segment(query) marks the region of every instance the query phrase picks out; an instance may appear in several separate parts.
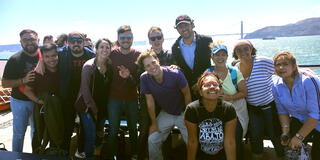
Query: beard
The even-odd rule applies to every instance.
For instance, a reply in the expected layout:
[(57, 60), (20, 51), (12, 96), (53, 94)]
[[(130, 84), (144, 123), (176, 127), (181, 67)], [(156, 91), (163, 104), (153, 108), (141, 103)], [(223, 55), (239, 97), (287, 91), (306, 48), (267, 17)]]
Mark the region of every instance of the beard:
[(38, 45), (36, 44), (28, 44), (30, 45), (22, 46), (22, 47), (25, 52), (32, 54), (36, 52), (38, 48)]
[(71, 48), (71, 52), (75, 54), (80, 54), (84, 51), (83, 50), (80, 46), (74, 46)]

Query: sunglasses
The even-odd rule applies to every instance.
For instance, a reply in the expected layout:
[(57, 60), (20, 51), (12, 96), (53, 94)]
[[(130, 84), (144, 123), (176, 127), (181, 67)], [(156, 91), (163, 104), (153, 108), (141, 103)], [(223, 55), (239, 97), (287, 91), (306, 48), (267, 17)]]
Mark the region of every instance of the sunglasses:
[(25, 43), (30, 42), (34, 42), (38, 39), (32, 38), (25, 38), (21, 40)]
[(160, 40), (164, 37), (162, 35), (158, 35), (158, 36), (149, 37), (149, 38), (151, 41), (155, 41), (156, 39)]
[(75, 44), (77, 42), (79, 44), (81, 44), (85, 41), (81, 38), (72, 38), (68, 40), (71, 44)]
[(122, 35), (120, 35), (119, 38), (121, 40), (128, 39), (126, 40), (131, 40), (132, 39), (132, 35), (126, 35), (128, 36)]

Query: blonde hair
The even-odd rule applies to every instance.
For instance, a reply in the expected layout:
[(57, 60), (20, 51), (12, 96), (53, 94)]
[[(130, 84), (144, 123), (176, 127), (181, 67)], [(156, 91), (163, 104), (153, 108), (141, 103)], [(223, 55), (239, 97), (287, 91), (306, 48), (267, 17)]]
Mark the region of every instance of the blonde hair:
[(225, 45), (223, 41), (222, 40), (218, 40), (218, 41), (210, 43), (209, 46), (210, 50), (214, 50), (212, 49), (217, 45)]

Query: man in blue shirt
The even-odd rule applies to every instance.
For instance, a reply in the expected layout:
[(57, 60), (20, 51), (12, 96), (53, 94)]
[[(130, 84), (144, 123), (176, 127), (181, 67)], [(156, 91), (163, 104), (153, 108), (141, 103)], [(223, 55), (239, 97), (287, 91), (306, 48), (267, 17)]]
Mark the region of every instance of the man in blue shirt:
[[(200, 35), (193, 31), (194, 25), (193, 20), (187, 15), (181, 15), (176, 18), (175, 27), (180, 35), (180, 37), (176, 41), (172, 47), (172, 54), (174, 59), (179, 67), (180, 67), (186, 78), (191, 89), (195, 83), (196, 84), (197, 80), (205, 70), (211, 66), (210, 57), (210, 50), (209, 45), (212, 41), (211, 37)], [(192, 101), (197, 99), (196, 93), (191, 92), (192, 94)]]

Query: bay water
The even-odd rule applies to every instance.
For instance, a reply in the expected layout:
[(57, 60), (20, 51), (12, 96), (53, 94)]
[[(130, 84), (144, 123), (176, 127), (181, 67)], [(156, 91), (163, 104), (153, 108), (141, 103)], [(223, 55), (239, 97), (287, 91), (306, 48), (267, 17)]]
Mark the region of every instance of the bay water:
[[(265, 56), (272, 59), (274, 55), (280, 51), (288, 51), (292, 53), (296, 56), (297, 62), (300, 65), (315, 65), (320, 64), (320, 35), (315, 36), (311, 36), (291, 37), (278, 37), (274, 40), (250, 39), (252, 43), (257, 50), (257, 55)], [(228, 63), (231, 63), (232, 59), (232, 55), (233, 47), (239, 38), (239, 36), (228, 36), (220, 37), (212, 36), (213, 41), (221, 40), (225, 42), (229, 50)], [(133, 48), (143, 51), (150, 48), (148, 41), (139, 41), (133, 43)], [(171, 46), (175, 42), (175, 38), (165, 39), (165, 40), (163, 45), (165, 49), (171, 50)], [(15, 52), (0, 52), (0, 59), (8, 59)], [(320, 71), (316, 71), (319, 75)]]

